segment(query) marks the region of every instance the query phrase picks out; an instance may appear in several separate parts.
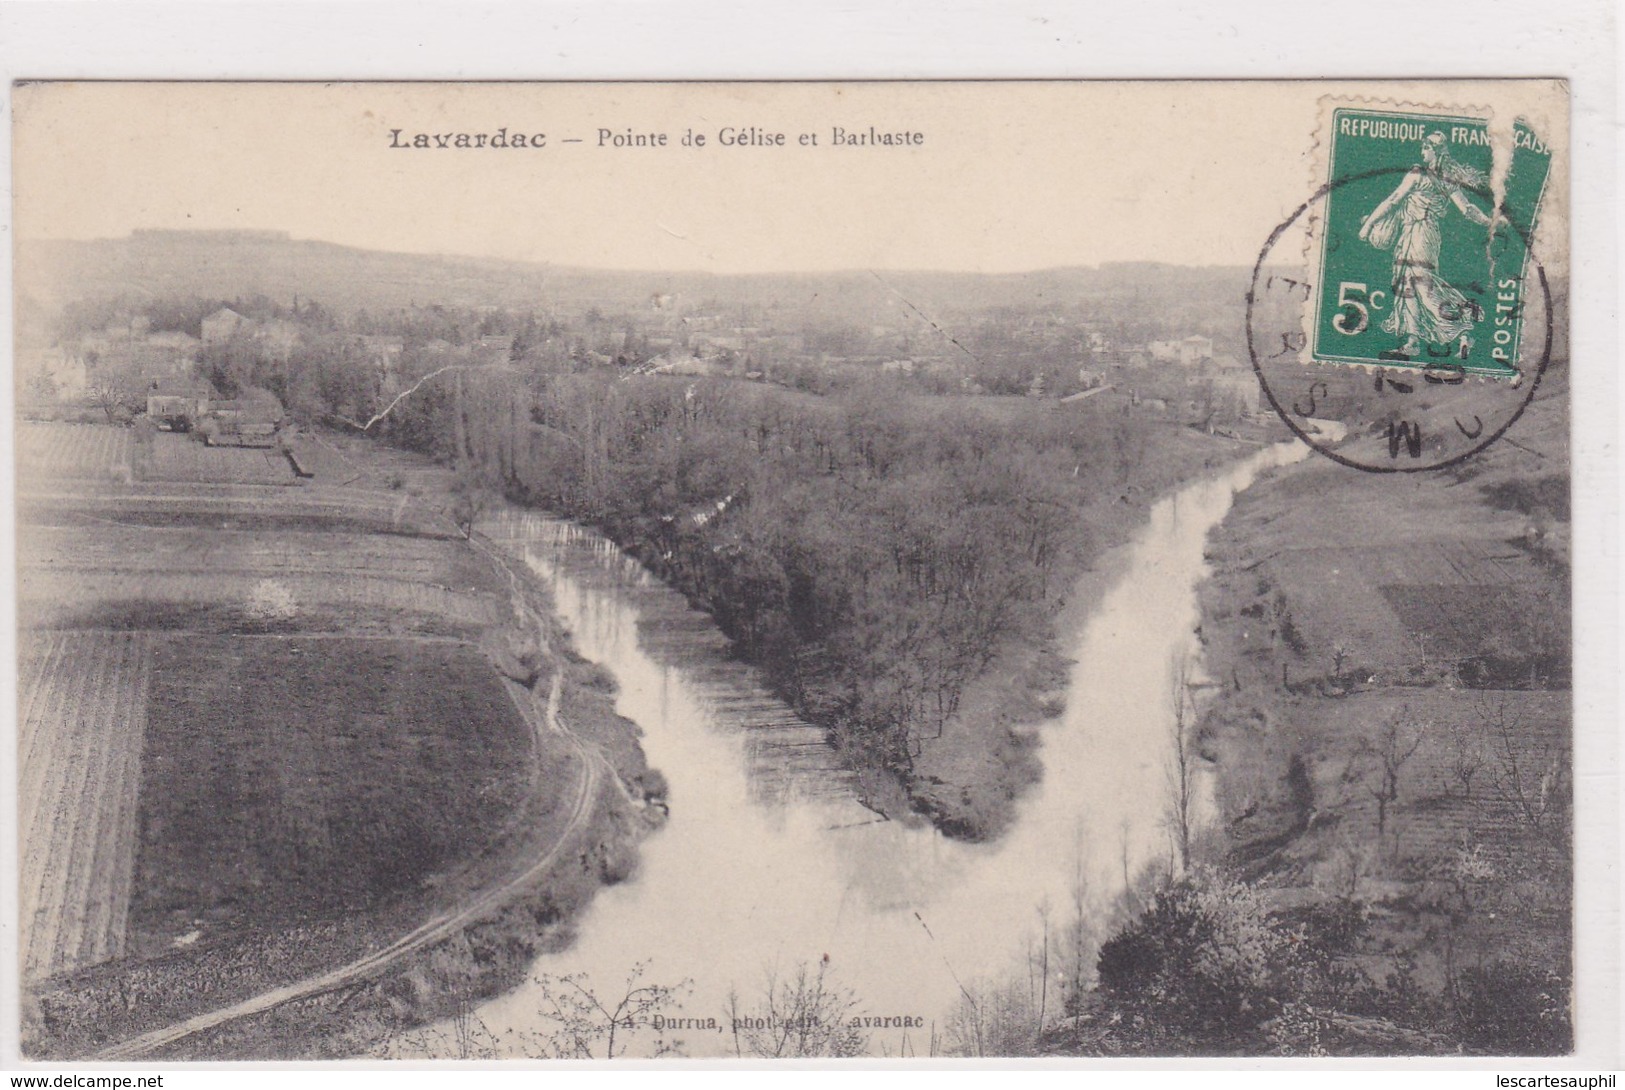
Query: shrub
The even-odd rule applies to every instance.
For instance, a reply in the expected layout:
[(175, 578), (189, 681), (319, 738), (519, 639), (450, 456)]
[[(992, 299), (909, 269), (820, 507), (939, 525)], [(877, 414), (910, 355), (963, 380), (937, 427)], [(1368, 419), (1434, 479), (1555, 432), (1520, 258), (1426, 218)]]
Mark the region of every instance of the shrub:
[(1100, 991), (1109, 1003), (1148, 1028), (1147, 1051), (1229, 1052), (1244, 1048), (1264, 1022), (1278, 1015), (1293, 989), (1297, 934), (1272, 922), (1257, 890), (1210, 873), (1197, 872), (1193, 877), (1155, 895), (1150, 907), (1139, 918), (1101, 946), (1098, 966)]
[(1469, 1050), (1481, 1054), (1506, 1055), (1556, 1055), (1568, 1053), (1573, 1047), (1573, 1033), (1570, 1015), (1570, 986), (1565, 976), (1551, 970), (1505, 961), (1495, 961), (1485, 966), (1469, 968), (1457, 976), (1458, 1035)]

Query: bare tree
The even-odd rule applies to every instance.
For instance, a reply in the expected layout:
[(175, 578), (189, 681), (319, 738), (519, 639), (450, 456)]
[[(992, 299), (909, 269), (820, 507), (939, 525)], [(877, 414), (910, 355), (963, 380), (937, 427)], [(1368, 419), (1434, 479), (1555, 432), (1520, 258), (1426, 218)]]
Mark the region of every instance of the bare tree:
[(126, 363), (98, 359), (92, 365), (86, 393), (90, 405), (103, 411), (110, 423), (122, 418), (126, 419), (144, 410), (146, 403), (146, 388), (137, 369)]
[(1041, 925), (1041, 942), (1036, 958), (1029, 947), (1029, 978), (1037, 977), (1038, 1006), (1034, 1020), (1034, 1037), (1042, 1035), (1048, 1012), (1050, 945), (1049, 907), (1047, 901), (1038, 908)]
[(479, 471), (469, 459), (459, 459), (451, 488), (451, 501), (450, 514), (458, 529), (466, 539), (471, 539), (475, 523), (491, 504), (492, 498), (491, 493)]
[(509, 365), (505, 363), (484, 363), (480, 364), (452, 364), (433, 369), (415, 381), (413, 385), (395, 395), (391, 401), (381, 410), (374, 414), (364, 423), (358, 421), (337, 413), (333, 413), (333, 418), (361, 431), (367, 431), (390, 415), (399, 404), (417, 392), (430, 381), (445, 373), (459, 373), (470, 370), (510, 370)]
[(1342, 678), (1345, 664), (1351, 652), (1349, 647), (1345, 643), (1337, 642), (1332, 649), (1334, 670), (1334, 678)]
[(1166, 820), (1172, 834), (1180, 873), (1184, 873), (1190, 866), (1194, 795), (1195, 789), (1191, 733), (1194, 717), (1194, 708), (1190, 693), (1191, 662), (1188, 655), (1178, 654), (1172, 660), (1170, 666), (1170, 694), (1172, 709), (1170, 748), (1166, 769), (1168, 799)]
[[(629, 972), (618, 996), (611, 992), (602, 995), (594, 989), (587, 974), (578, 973), (555, 976), (543, 973), (534, 979), (542, 994), (541, 1018), (551, 1024), (551, 1028), (530, 1038), (549, 1058), (608, 1059), (624, 1054), (631, 1031), (650, 1028), (662, 1033), (657, 1017), (665, 1015), (692, 986), (686, 979), (675, 986), (641, 982), (649, 962), (637, 962)], [(683, 1042), (659, 1036), (655, 1040), (651, 1056), (677, 1054)]]
[(1082, 1000), (1092, 983), (1094, 963), (1098, 950), (1099, 911), (1094, 901), (1085, 870), (1086, 848), (1084, 836), (1080, 827), (1077, 838), (1071, 894), (1070, 915), (1060, 938), (1059, 957), (1064, 965), (1063, 1002), (1066, 1011), (1075, 1017), (1081, 1010)]
[(867, 1053), (868, 1034), (853, 1024), (853, 1016), (862, 1010), (856, 994), (833, 983), (827, 955), (814, 967), (800, 962), (790, 977), (780, 978), (776, 970), (769, 970), (758, 1002), (752, 1008), (743, 1008), (736, 990), (729, 994), (729, 1013), (736, 1056), (766, 1058), (855, 1057)]
[(1473, 781), (1485, 763), (1485, 757), (1478, 738), (1478, 725), (1452, 718), (1447, 725), (1450, 747), (1448, 770), (1449, 779), (1446, 784), (1445, 794), (1452, 797), (1459, 789), (1461, 799), (1469, 800), (1473, 799)]
[(1564, 809), (1570, 788), (1566, 754), (1549, 742), (1535, 743), (1531, 727), (1508, 693), (1482, 697), (1478, 708), (1490, 745), (1493, 761), (1489, 769), (1491, 787), (1502, 804), (1511, 808), (1522, 823), (1535, 830), (1543, 829), (1552, 815)]
[(985, 981), (974, 983), (962, 992), (961, 998), (946, 1024), (946, 1043), (950, 1054), (975, 1057), (1005, 1057), (1034, 1055), (1037, 1051), (1038, 1035), (1034, 1029), (1037, 1017), (1037, 1001), (1026, 981), (1008, 980), (1001, 982)]
[(499, 1060), (506, 1055), (502, 1040), (481, 1019), (467, 999), (460, 999), (448, 1024), (425, 1027), (402, 1034), (386, 1036), (371, 1047), (370, 1054), (373, 1058), (398, 1060), (448, 1059), (465, 1060)]
[(1375, 736), (1361, 737), (1352, 759), (1365, 765), (1361, 780), (1378, 807), (1378, 840), (1380, 845), (1386, 835), (1389, 811), (1399, 798), (1403, 769), (1417, 751), (1431, 725), (1427, 720), (1412, 721), (1409, 705), (1404, 705), (1387, 717), (1377, 729)]
[(1363, 881), (1373, 874), (1376, 850), (1367, 842), (1360, 841), (1344, 832), (1334, 843), (1327, 855), (1327, 865), (1323, 872), (1322, 884), (1336, 896), (1349, 900), (1357, 899)]

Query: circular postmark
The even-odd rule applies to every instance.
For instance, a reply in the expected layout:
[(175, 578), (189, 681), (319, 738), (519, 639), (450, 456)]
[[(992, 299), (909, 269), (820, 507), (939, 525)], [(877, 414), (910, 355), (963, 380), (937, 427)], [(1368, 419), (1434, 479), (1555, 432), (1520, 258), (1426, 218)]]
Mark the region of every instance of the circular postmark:
[[(1549, 365), (1553, 338), (1552, 300), (1545, 270), (1532, 251), (1529, 222), (1510, 217), (1478, 235), (1488, 240), (1481, 254), (1456, 246), (1454, 269), (1438, 258), (1438, 223), (1399, 225), (1422, 239), (1378, 237), (1383, 227), (1352, 229), (1351, 211), (1384, 207), (1374, 195), (1418, 188), (1416, 168), (1386, 167), (1336, 179), (1323, 185), (1272, 232), (1260, 251), (1246, 300), (1246, 333), (1250, 360), (1264, 398), (1293, 434), (1329, 460), (1370, 473), (1412, 473), (1444, 469), (1469, 459), (1504, 437), (1531, 402)], [(1468, 183), (1457, 188), (1494, 208), (1494, 197), (1487, 187)], [(1442, 327), (1451, 334), (1439, 344), (1428, 338)]]

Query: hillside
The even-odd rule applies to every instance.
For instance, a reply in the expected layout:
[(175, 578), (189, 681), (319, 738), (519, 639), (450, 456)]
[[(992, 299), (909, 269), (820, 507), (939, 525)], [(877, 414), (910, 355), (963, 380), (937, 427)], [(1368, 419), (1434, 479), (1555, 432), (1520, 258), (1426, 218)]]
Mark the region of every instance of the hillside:
[[(1215, 684), (1202, 727), (1202, 752), (1213, 761), (1223, 836), (1210, 848), (1281, 911), (1307, 912), (1357, 904), (1362, 922), (1353, 947), (1372, 981), (1400, 980), (1424, 998), (1413, 1022), (1458, 1038), (1469, 1051), (1562, 1052), (1570, 1043), (1562, 1002), (1570, 977), (1572, 766), (1568, 400), (1566, 373), (1555, 372), (1508, 439), (1452, 470), (1403, 479), (1355, 472), (1316, 457), (1243, 493), (1211, 544), (1214, 575), (1202, 591), (1205, 664)], [(1408, 1013), (1393, 1007), (1366, 1012), (1407, 1021)]]
[(1246, 291), (1247, 270), (1237, 267), (1187, 268), (1140, 263), (992, 275), (969, 272), (866, 271), (717, 275), (711, 273), (601, 270), (485, 258), (381, 252), (292, 238), (280, 232), (140, 231), (125, 239), (24, 241), (18, 244), (19, 281), (26, 308), (53, 312), (71, 300), (132, 294), (141, 297), (173, 296), (314, 298), (331, 310), (387, 309), (421, 305), (634, 309), (647, 306), (655, 295), (676, 295), (696, 303), (715, 301), (719, 306), (781, 308), (853, 322), (882, 318), (909, 304), (929, 312), (954, 307), (1024, 307), (1091, 300), (1119, 302), (1131, 310), (1153, 307), (1170, 321), (1219, 301), (1232, 304)]

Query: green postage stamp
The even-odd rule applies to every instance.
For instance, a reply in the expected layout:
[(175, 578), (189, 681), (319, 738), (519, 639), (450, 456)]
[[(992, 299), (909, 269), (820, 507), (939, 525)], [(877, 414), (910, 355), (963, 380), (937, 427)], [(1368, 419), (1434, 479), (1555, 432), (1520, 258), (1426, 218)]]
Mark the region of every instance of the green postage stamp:
[(1551, 150), (1521, 117), (1499, 131), (1489, 117), (1358, 104), (1333, 107), (1324, 141), (1323, 213), (1311, 231), (1311, 261), (1320, 274), (1306, 307), (1307, 341), (1314, 361), (1409, 369), (1454, 382), (1473, 376), (1519, 381), (1527, 368), (1523, 346), (1525, 300), (1541, 288), (1531, 278), (1540, 275), (1529, 248), (1551, 164)]

